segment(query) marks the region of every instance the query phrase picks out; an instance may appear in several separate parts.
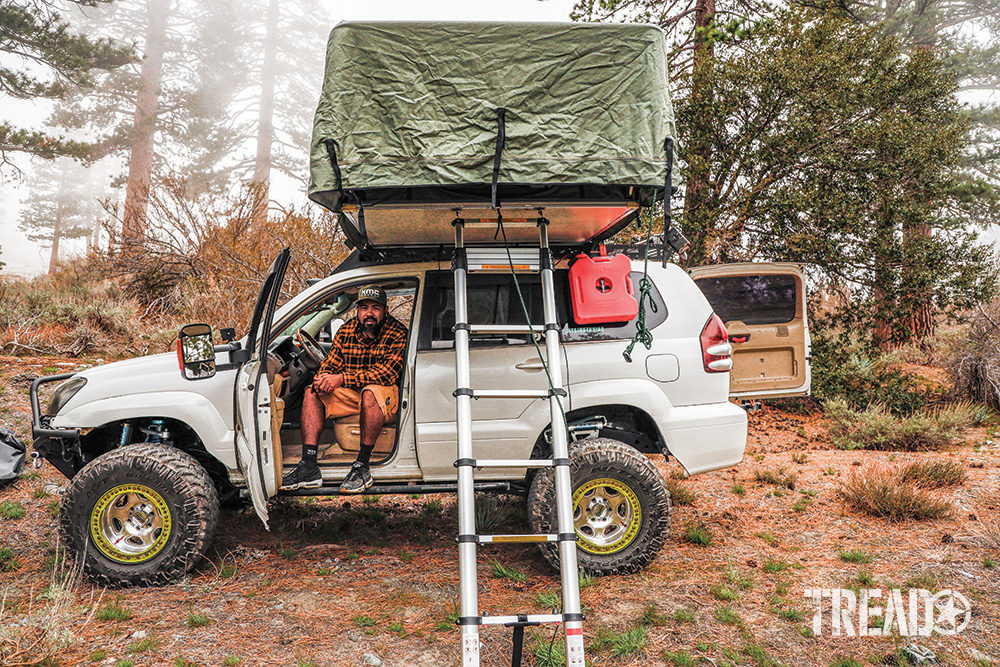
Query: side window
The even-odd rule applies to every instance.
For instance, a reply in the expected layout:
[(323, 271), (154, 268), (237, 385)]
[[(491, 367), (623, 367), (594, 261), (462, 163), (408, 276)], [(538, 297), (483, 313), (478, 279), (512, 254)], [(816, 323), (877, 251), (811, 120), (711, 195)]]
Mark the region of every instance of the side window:
[[(597, 341), (623, 339), (630, 339), (635, 336), (637, 329), (637, 321), (633, 320), (627, 323), (612, 325), (577, 325), (572, 322), (563, 327), (562, 336), (563, 341), (569, 342)], [(652, 329), (661, 324), (667, 319), (667, 306), (662, 296), (654, 283), (651, 290), (650, 295), (655, 306), (655, 311), (647, 303), (646, 316), (646, 327)], [(630, 275), (638, 299), (639, 284), (643, 277), (643, 272), (633, 271)], [(565, 285), (566, 303), (569, 299), (568, 286), (568, 278), (563, 271), (562, 280)]]
[[(524, 302), (523, 306), (510, 274), (471, 273), (468, 277), (469, 322), (476, 324), (526, 324), (524, 310), (526, 305), (532, 324), (540, 327), (544, 322), (540, 277), (536, 274), (518, 274), (518, 282)], [(429, 273), (418, 343), (418, 350), (451, 349), (454, 344), (454, 290), (453, 277), (450, 272)], [(555, 283), (557, 317), (564, 342), (596, 341), (632, 338), (637, 330), (635, 321), (619, 325), (577, 326), (571, 319), (567, 271), (557, 271)], [(474, 347), (531, 344), (527, 335), (476, 335), (469, 344)], [(647, 325), (650, 329), (665, 321), (667, 316), (666, 305), (655, 285), (651, 294), (657, 306), (656, 312), (647, 312)], [(630, 276), (636, 286), (643, 274), (635, 272)]]
[(722, 276), (701, 278), (695, 281), (723, 322), (740, 321), (748, 325), (785, 324), (791, 322), (795, 317), (797, 311), (796, 288), (796, 277), (788, 274), (772, 274), (766, 275)]
[[(470, 323), (491, 325), (514, 324), (526, 324), (525, 311), (526, 306), (532, 325), (543, 325), (544, 319), (540, 277), (532, 274), (518, 275), (520, 298), (512, 277), (508, 274), (496, 273), (470, 273), (468, 277), (468, 303)], [(454, 332), (455, 316), (453, 275), (449, 272), (428, 273), (428, 281), (418, 341), (418, 350), (449, 349), (454, 346)], [(528, 335), (497, 334), (487, 336), (477, 335), (471, 339), (470, 345), (474, 347), (531, 344)], [(565, 321), (564, 308), (557, 306), (559, 322)]]
[[(368, 282), (340, 288), (323, 295), (322, 299), (307, 306), (282, 328), (276, 339), (290, 338), (300, 328), (315, 337), (319, 342), (330, 343), (335, 333), (343, 323), (354, 315), (358, 289)], [(388, 299), (388, 313), (409, 328), (417, 287), (417, 279), (389, 279), (376, 283), (385, 289)]]

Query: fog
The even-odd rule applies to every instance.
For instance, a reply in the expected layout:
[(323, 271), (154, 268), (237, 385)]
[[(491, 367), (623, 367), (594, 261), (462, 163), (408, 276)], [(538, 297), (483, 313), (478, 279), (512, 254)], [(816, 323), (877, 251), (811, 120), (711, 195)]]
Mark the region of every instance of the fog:
[[(315, 19), (326, 26), (326, 31), (342, 20), (442, 20), (541, 21), (567, 21), (575, 0), (479, 0), (475, 2), (448, 0), (432, 0), (420, 3), (401, 0), (356, 0), (336, 1), (320, 1), (326, 15)], [(31, 241), (18, 228), (18, 221), (28, 194), (28, 182), (35, 166), (34, 161), (15, 154), (14, 161), (20, 173), (8, 166), (4, 168), (0, 191), (0, 262), (4, 262), (3, 273), (31, 276), (43, 273), (48, 269), (49, 249)], [(25, 128), (44, 129), (46, 119), (55, 105), (50, 101), (17, 101), (4, 97), (0, 118)], [(271, 200), (284, 207), (301, 207), (307, 204), (303, 183), (285, 175), (272, 172)], [(65, 259), (86, 249), (86, 239), (61, 241), (60, 258)], [(307, 177), (306, 153), (301, 151), (301, 180)], [(321, 72), (315, 71), (315, 97), (318, 98)], [(122, 158), (117, 158), (123, 174), (127, 167)], [(318, 53), (315, 62), (318, 66), (322, 61), (322, 53)], [(142, 41), (139, 35), (138, 51), (142, 51)]]

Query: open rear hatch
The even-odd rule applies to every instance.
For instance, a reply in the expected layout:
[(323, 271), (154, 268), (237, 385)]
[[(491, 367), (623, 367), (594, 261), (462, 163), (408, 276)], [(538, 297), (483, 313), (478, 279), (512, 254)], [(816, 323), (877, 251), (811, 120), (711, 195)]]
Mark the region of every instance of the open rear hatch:
[[(675, 126), (668, 89), (667, 48), (662, 31), (657, 26), (601, 24), (372, 22), (338, 24), (329, 37), (324, 85), (315, 118), (311, 152), (310, 199), (338, 213), (346, 237), (361, 250), (450, 244), (454, 241), (453, 219), (492, 221), (502, 216), (508, 242), (536, 241), (535, 218), (544, 217), (549, 223), (549, 240), (553, 245), (578, 246), (604, 240), (632, 221), (642, 206), (650, 206), (677, 183), (667, 183)], [(483, 225), (466, 233), (470, 245), (503, 242), (496, 229)]]

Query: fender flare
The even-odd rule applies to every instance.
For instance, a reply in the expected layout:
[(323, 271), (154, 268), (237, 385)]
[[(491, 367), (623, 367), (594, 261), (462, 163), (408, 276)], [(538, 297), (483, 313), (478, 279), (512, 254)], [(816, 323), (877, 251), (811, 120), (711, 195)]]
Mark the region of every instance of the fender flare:
[(665, 444), (664, 455), (670, 451), (669, 432), (661, 427), (670, 420), (673, 407), (668, 398), (658, 386), (652, 381), (633, 379), (619, 379), (617, 380), (595, 381), (569, 385), (573, 411), (585, 410), (589, 407), (605, 406), (610, 404), (627, 406), (644, 412), (652, 419), (660, 440)]
[[(662, 451), (666, 456), (670, 451), (670, 432), (662, 427), (671, 420), (671, 414), (674, 408), (662, 390), (652, 381), (632, 379), (593, 381), (568, 385), (570, 401), (563, 400), (563, 406), (566, 412), (577, 412), (593, 406), (622, 405), (645, 412), (653, 422), (660, 442), (665, 443)], [(543, 432), (551, 426), (549, 407), (546, 401), (534, 401), (519, 418), (540, 426), (537, 437), (541, 438)]]
[(172, 419), (185, 423), (196, 433), (207, 450), (229, 469), (236, 469), (235, 448), (235, 431), (230, 430), (212, 402), (199, 393), (181, 391), (135, 394), (98, 399), (75, 407), (54, 417), (51, 424), (55, 428), (70, 428), (81, 429), (96, 428), (112, 422), (157, 417)]

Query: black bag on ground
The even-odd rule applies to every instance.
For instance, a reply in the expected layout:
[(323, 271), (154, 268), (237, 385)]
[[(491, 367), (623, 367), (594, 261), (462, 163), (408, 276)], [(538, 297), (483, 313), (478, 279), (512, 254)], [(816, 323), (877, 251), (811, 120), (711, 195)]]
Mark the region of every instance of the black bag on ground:
[(11, 430), (0, 427), (0, 487), (3, 487), (17, 480), (20, 476), (24, 466), (26, 450), (25, 444), (19, 440)]

